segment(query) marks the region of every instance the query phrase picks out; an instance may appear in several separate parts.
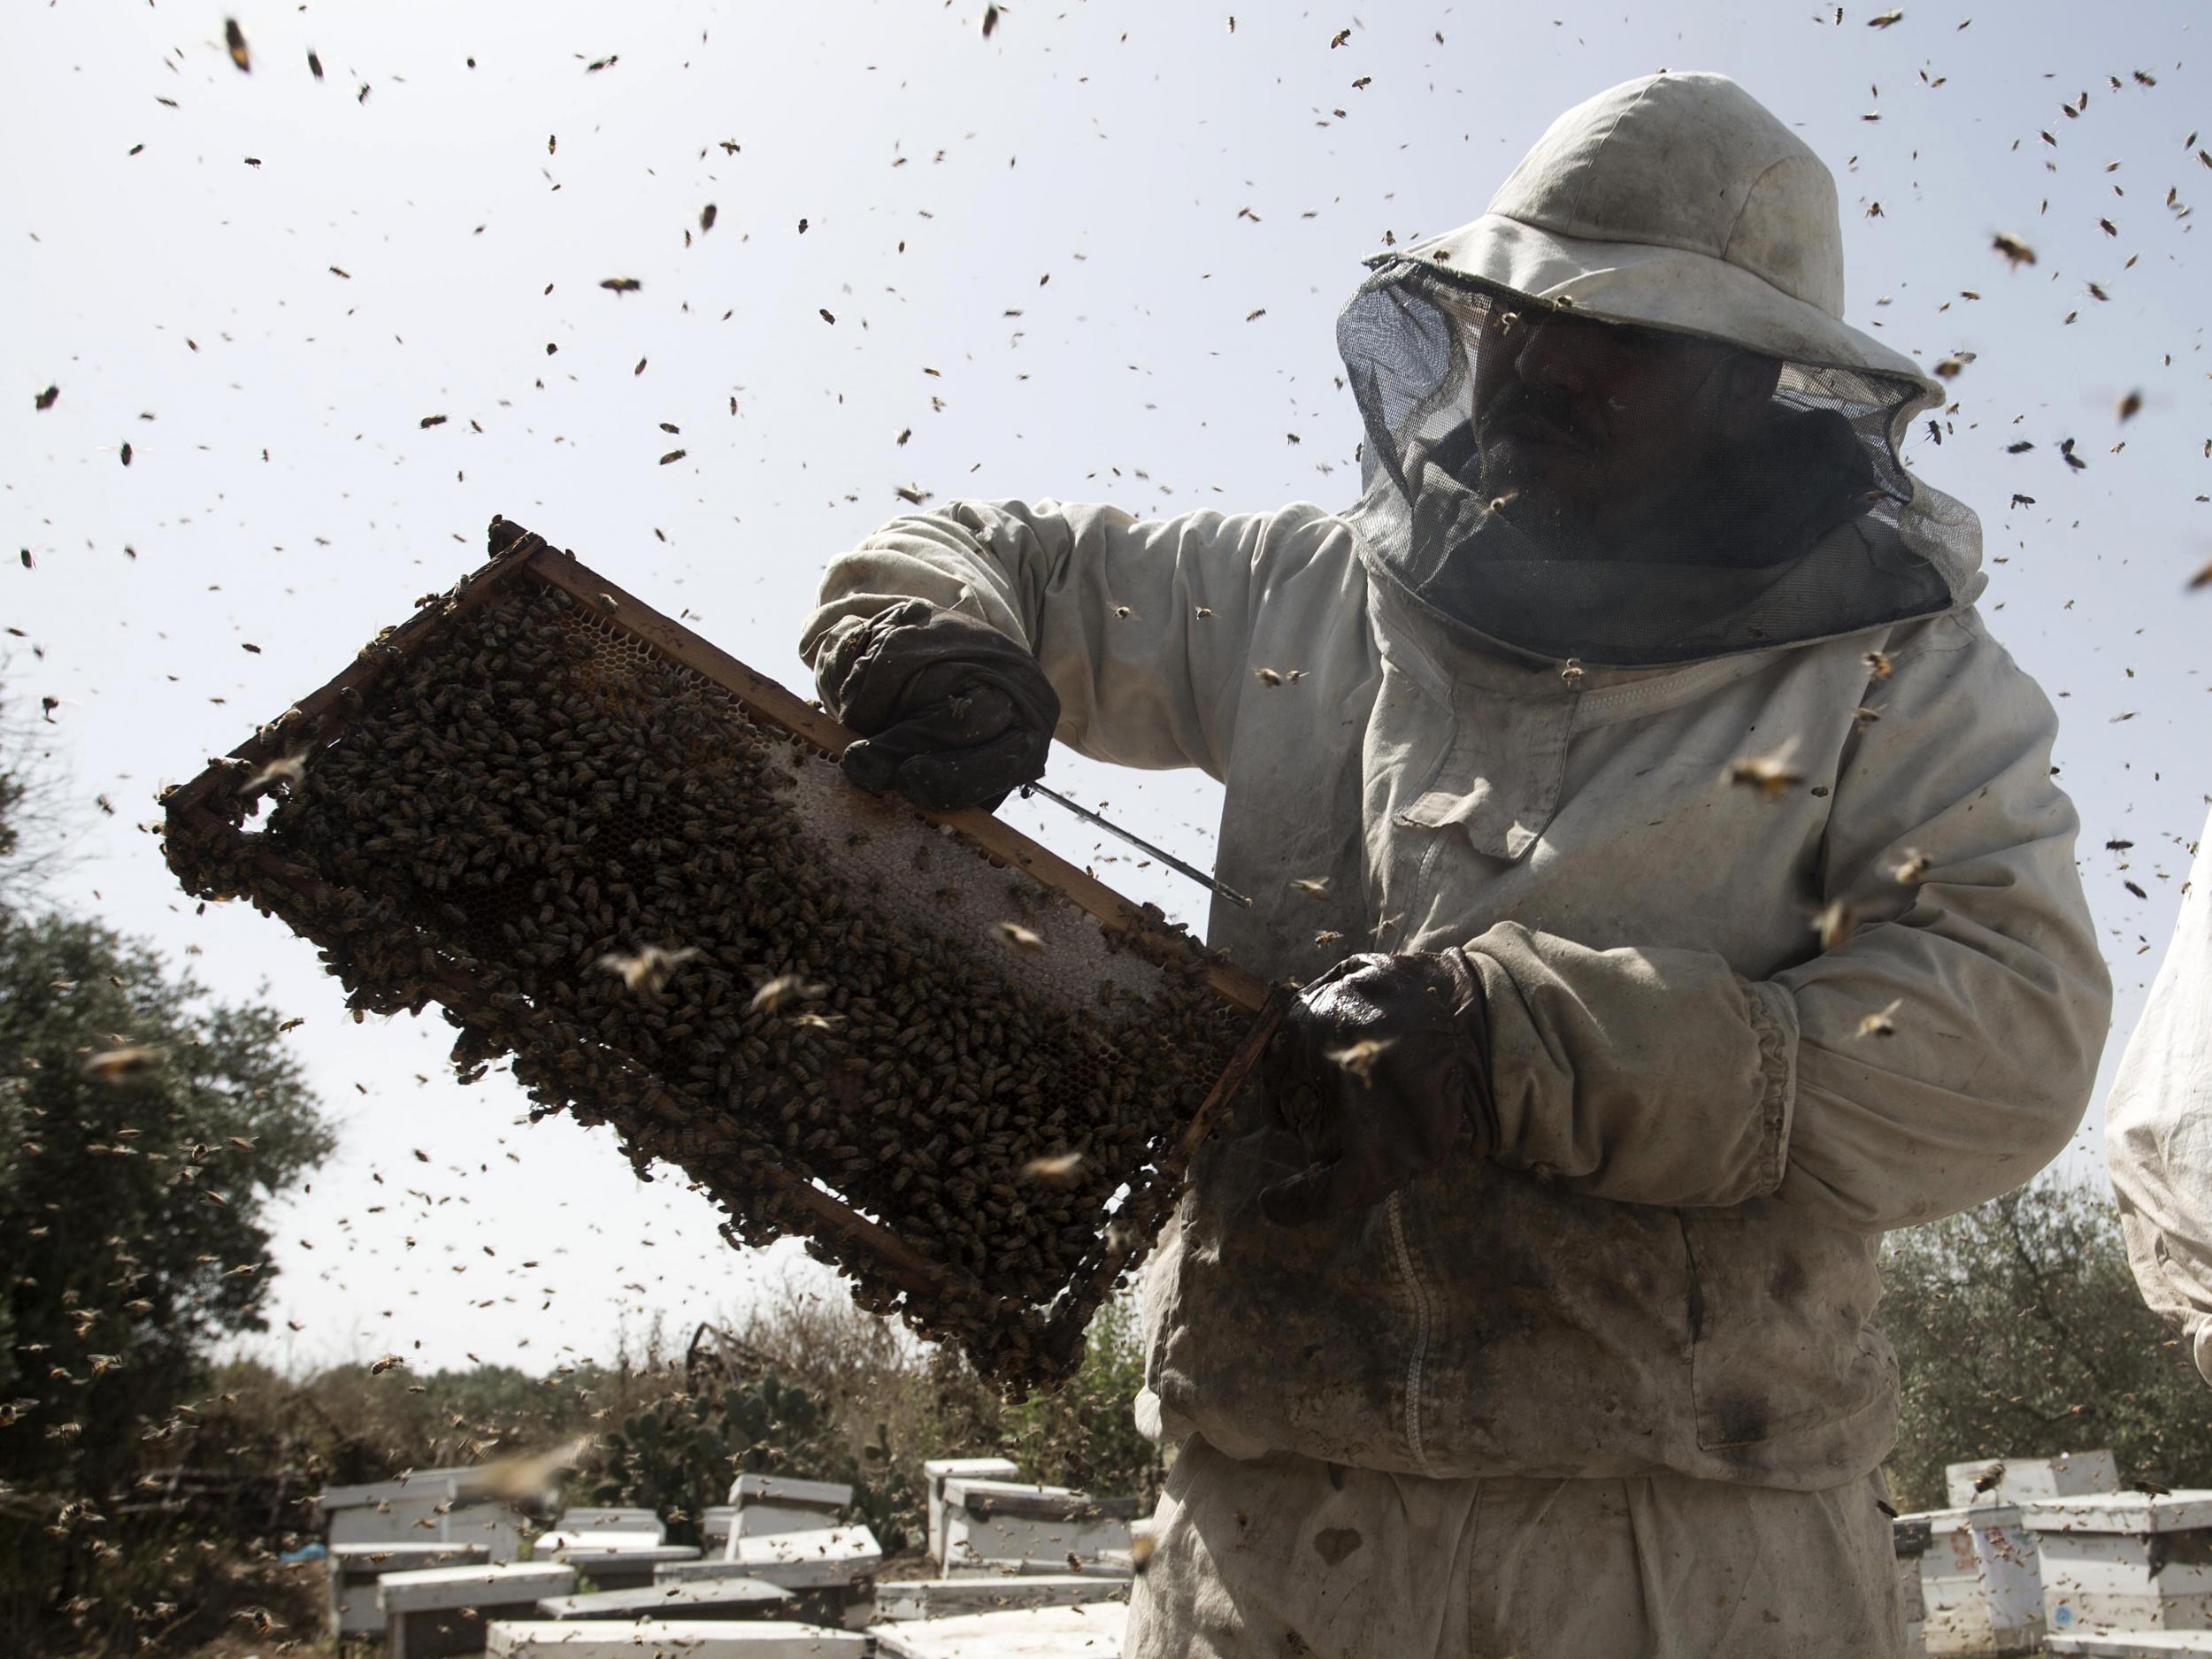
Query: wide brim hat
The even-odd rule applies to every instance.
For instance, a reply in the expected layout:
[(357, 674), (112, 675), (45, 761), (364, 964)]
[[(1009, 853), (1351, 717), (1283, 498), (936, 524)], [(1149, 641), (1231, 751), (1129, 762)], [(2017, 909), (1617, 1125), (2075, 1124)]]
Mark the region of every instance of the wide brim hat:
[(1607, 90), (1560, 117), (1500, 189), (1485, 215), (1453, 231), (1370, 257), (1371, 265), (1402, 261), (1597, 319), (1651, 326), (1720, 341), (1799, 365), (1898, 382), (1903, 415), (1942, 396), (1942, 388), (1910, 358), (1846, 323), (1840, 223), (1832, 175), (1807, 146), (1732, 80), (1717, 74), (1678, 72), (1642, 78)]

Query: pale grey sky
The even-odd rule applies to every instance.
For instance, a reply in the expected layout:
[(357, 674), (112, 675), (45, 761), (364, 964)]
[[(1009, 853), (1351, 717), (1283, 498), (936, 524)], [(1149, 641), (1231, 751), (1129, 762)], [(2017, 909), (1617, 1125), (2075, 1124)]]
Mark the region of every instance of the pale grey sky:
[[(517, 1125), (518, 1091), (449, 1081), (439, 1022), (351, 1023), (305, 944), (241, 906), (192, 913), (142, 831), (157, 783), (182, 779), (340, 667), (365, 637), (477, 563), (494, 511), (535, 527), (763, 671), (803, 686), (793, 645), (822, 562), (901, 507), (893, 492), (1113, 500), (1146, 514), (1352, 498), (1356, 415), (1336, 383), (1332, 321), (1371, 250), (1469, 219), (1553, 115), (1604, 86), (1662, 66), (1729, 72), (1801, 130), (1839, 174), (1855, 320), (1925, 360), (1971, 350), (1943, 446), (1916, 440), (1913, 465), (1984, 515), (1993, 626), (2061, 703), (2061, 766), (2084, 816), (2083, 864), (2121, 991), (2114, 1056), (2160, 956), (2212, 775), (2206, 673), (2212, 596), (2182, 586), (2212, 554), (2212, 407), (2194, 205), (2212, 187), (2189, 135), (2212, 122), (2188, 4), (1908, 6), (1893, 27), (1813, 4), (1270, 9), (1017, 1), (987, 43), (973, 4), (594, 6), (566, 0), (238, 4), (253, 72), (229, 63), (220, 4), (90, 5), (21, 8), (0, 73), (0, 144), (11, 159), (0, 289), (12, 325), (0, 407), (8, 694), (19, 713), (60, 696), (49, 739), (77, 813), (76, 861), (51, 895), (153, 939), (221, 995), (265, 995), (307, 1022), (294, 1037), (343, 1131), (341, 1152), (280, 1217), (273, 1352), (305, 1364), (420, 1345), (419, 1363), (605, 1353), (620, 1325), (663, 1314), (684, 1333), (795, 1257), (728, 1251), (703, 1199), (634, 1182), (603, 1132)], [(1051, 776), (1201, 863), (1210, 856), (1218, 791), (1194, 775), (1111, 773), (1060, 756)], [(1016, 816), (1126, 888), (1196, 918), (1198, 893), (1037, 805)], [(2000, 230), (2033, 243), (2039, 263), (2014, 271), (1990, 247)], [(2101, 1108), (2070, 1158), (2093, 1164)]]

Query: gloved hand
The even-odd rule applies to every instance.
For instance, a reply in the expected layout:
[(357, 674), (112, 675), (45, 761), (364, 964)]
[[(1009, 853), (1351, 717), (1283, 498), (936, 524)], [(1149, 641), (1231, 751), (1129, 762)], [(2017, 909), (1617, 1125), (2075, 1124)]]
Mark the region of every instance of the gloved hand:
[(873, 793), (894, 787), (919, 807), (942, 812), (976, 805), (995, 808), (1013, 788), (1041, 777), (1060, 707), (1056, 695), (1029, 651), (986, 624), (918, 600), (908, 599), (842, 635), (817, 663), (817, 684), (825, 705), (837, 719), (864, 734), (846, 749), (841, 766), (849, 779)]
[(1462, 1129), (1472, 1129), (1479, 1149), (1495, 1147), (1497, 1133), (1489, 1070), (1486, 1011), (1479, 981), (1460, 951), (1361, 955), (1345, 959), (1308, 985), (1286, 1015), (1263, 1064), (1263, 1087), (1281, 1123), (1300, 1136), (1316, 1165), (1260, 1193), (1262, 1214), (1279, 1225), (1310, 1226), (1373, 1203), (1451, 1155)]

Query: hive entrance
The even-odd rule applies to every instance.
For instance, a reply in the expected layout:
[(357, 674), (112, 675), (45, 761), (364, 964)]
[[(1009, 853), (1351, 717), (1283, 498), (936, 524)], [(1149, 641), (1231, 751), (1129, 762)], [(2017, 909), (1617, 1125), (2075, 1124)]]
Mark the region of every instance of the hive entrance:
[[(242, 895), (317, 943), (357, 1010), (439, 1008), (459, 1030), (453, 1061), (465, 1080), (504, 1058), (539, 1108), (615, 1125), (634, 1165), (674, 1164), (727, 1212), (724, 1233), (749, 1245), (795, 1232), (853, 1280), (856, 1300), (964, 1347), (979, 1369), (1011, 1387), (1053, 1380), (1077, 1362), (1088, 1315), (1141, 1256), (1165, 1215), (1189, 1152), (1257, 1050), (1260, 987), (981, 813), (938, 821), (853, 789), (835, 768), (839, 728), (516, 526), (495, 520), (493, 563), (366, 650), (353, 669), (168, 799), (168, 856), (188, 887), (207, 896)], [(303, 757), (299, 779), (249, 795), (240, 787), (278, 756)], [(606, 965), (651, 948), (672, 953), (633, 984)], [(1010, 947), (1005, 922), (1034, 937)]]

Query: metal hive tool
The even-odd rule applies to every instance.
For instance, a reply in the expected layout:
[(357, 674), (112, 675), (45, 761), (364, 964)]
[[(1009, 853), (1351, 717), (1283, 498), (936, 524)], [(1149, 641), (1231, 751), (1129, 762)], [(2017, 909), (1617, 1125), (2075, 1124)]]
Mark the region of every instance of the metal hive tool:
[[(542, 1112), (614, 1124), (634, 1167), (672, 1164), (726, 1210), (725, 1236), (754, 1246), (790, 1232), (851, 1280), (856, 1302), (962, 1347), (980, 1371), (1012, 1391), (1055, 1382), (1078, 1364), (1090, 1314), (1150, 1248), (1193, 1153), (1250, 1071), (1280, 1011), (1280, 995), (983, 811), (933, 816), (853, 789), (835, 767), (849, 732), (511, 521), (493, 519), (490, 561), (370, 643), (345, 672), (165, 798), (168, 862), (194, 894), (248, 900), (316, 944), (358, 1016), (436, 1006), (459, 1031), (452, 1058), (465, 1082), (503, 1058)], [(634, 987), (602, 958), (671, 951)], [(780, 1000), (758, 987), (796, 977)]]

